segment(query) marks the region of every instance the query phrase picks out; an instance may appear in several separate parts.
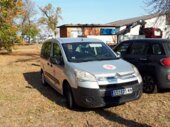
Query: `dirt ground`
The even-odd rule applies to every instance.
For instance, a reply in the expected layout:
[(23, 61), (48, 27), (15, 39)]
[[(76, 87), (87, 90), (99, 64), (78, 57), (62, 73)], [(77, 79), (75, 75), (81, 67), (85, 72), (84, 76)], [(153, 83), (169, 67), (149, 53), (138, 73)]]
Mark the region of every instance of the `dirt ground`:
[(11, 54), (1, 53), (0, 56), (0, 127), (151, 127), (170, 127), (170, 90), (161, 93), (153, 94), (144, 94), (139, 100), (131, 102), (121, 105), (113, 107), (96, 109), (79, 109), (75, 111), (72, 111), (66, 108), (65, 99), (49, 86), (45, 87), (41, 85), (40, 75), (39, 56), (40, 45), (33, 45), (29, 46), (18, 46), (15, 51)]

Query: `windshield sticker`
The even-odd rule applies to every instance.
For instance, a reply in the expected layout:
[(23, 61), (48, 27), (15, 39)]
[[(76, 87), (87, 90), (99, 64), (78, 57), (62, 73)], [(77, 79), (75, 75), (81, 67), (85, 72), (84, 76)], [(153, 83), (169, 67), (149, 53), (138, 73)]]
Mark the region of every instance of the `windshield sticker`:
[(67, 44), (67, 48), (70, 50), (72, 50), (72, 45), (71, 44)]
[(102, 47), (102, 44), (89, 44), (90, 47)]
[(109, 64), (105, 65), (103, 65), (103, 69), (104, 68), (108, 70), (112, 70), (116, 69), (116, 66)]
[(70, 57), (75, 60), (77, 58), (75, 57)]

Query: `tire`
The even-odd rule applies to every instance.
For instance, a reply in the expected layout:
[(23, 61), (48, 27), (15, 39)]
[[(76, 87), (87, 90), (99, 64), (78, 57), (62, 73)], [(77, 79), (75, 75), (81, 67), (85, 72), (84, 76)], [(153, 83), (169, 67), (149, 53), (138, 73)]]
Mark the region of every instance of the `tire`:
[(43, 86), (47, 86), (48, 84), (47, 83), (43, 72), (41, 72), (41, 82)]
[(69, 109), (74, 109), (76, 105), (74, 99), (71, 89), (69, 85), (67, 85), (65, 89), (65, 94), (67, 106)]
[(143, 92), (148, 93), (153, 93), (157, 92), (157, 85), (155, 79), (154, 80), (153, 76), (147, 74), (143, 76)]

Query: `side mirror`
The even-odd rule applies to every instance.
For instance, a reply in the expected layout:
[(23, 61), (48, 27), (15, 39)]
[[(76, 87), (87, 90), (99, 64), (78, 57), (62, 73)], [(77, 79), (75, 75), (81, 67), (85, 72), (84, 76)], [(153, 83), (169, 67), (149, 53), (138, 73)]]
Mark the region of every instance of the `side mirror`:
[(53, 64), (57, 64), (57, 61), (56, 57), (50, 57), (50, 62)]
[(117, 58), (121, 58), (121, 52), (116, 52), (117, 56)]
[(50, 57), (50, 62), (53, 64), (60, 65), (64, 65), (64, 62), (62, 57)]

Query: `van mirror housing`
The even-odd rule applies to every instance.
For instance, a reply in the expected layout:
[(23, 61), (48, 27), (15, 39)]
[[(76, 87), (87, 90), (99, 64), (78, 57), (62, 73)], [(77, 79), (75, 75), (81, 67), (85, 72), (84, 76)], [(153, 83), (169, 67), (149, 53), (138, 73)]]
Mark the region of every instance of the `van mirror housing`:
[(121, 52), (116, 52), (117, 58), (121, 58)]
[(57, 59), (54, 57), (50, 57), (50, 62), (53, 64), (57, 64)]
[(59, 57), (50, 57), (50, 62), (53, 64), (60, 65), (64, 65), (64, 62), (62, 57), (61, 56)]

